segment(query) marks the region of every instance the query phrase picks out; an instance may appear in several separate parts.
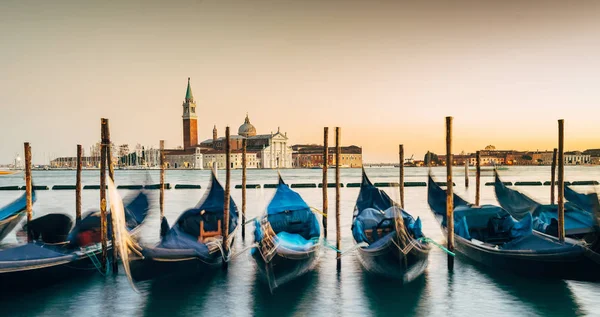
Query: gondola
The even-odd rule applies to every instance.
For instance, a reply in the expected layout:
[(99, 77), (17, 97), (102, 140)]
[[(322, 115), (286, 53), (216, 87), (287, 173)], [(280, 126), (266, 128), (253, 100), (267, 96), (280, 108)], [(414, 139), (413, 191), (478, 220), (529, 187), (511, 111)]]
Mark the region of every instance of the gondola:
[(321, 229), (317, 217), (299, 194), (292, 190), (284, 182), (280, 175), (279, 182), (275, 193), (267, 207), (266, 213), (255, 220), (254, 238), (257, 246), (251, 249), (251, 253), (256, 263), (262, 279), (268, 283), (271, 291), (280, 286), (310, 271), (317, 263), (321, 244), (320, 237)]
[[(5, 249), (0, 252), (0, 285), (7, 288), (32, 289), (36, 287), (48, 285), (80, 275), (95, 273), (101, 264), (99, 260), (102, 252), (100, 237), (100, 224), (99, 211), (91, 211), (84, 216), (78, 225), (68, 232), (72, 225), (71, 217), (61, 214), (51, 214), (35, 219), (23, 229), (37, 239), (32, 242)], [(129, 231), (136, 232), (146, 216), (149, 208), (149, 201), (148, 194), (142, 190), (128, 197), (126, 217)], [(51, 218), (54, 226), (44, 226)], [(111, 228), (109, 224), (109, 233)]]
[(358, 249), (358, 256), (359, 260), (366, 270), (370, 272), (407, 283), (421, 275), (427, 267), (428, 257), (431, 246), (426, 242), (422, 233), (420, 218), (415, 219), (391, 199), (384, 191), (380, 190), (373, 185), (363, 169), (360, 191), (353, 214), (352, 232), (356, 244), (366, 244)]
[[(496, 197), (500, 205), (512, 216), (518, 220), (529, 214), (533, 215), (533, 229), (554, 236), (558, 236), (558, 205), (544, 204), (537, 202), (521, 192), (509, 188), (504, 185), (496, 171), (494, 186)], [(592, 209), (584, 209), (583, 207), (570, 201), (565, 203), (565, 233), (567, 237), (578, 239), (583, 239), (593, 244), (597, 245), (598, 235), (598, 227)], [(565, 196), (568, 200), (575, 199), (576, 193), (569, 189), (565, 189)], [(583, 197), (579, 200), (583, 202)]]
[(586, 194), (580, 193), (574, 190), (569, 186), (565, 185), (564, 191), (565, 199), (582, 209), (590, 212), (597, 215), (600, 211), (600, 201), (597, 192), (590, 192)]
[[(499, 271), (504, 271), (533, 277), (594, 281), (600, 280), (600, 255), (594, 252), (578, 241), (567, 237), (563, 244), (555, 237), (533, 230), (533, 218), (530, 213), (525, 214), (522, 220), (518, 221), (501, 207), (492, 205), (473, 206), (455, 194), (454, 199), (454, 226), (455, 250), (473, 261)], [(438, 186), (430, 175), (428, 181), (428, 203), (436, 218), (440, 223), (443, 230), (446, 231), (446, 191)]]
[[(25, 214), (26, 206), (26, 194), (24, 194), (11, 203), (5, 206), (0, 209), (0, 241), (2, 241), (17, 225), (21, 220)], [(32, 202), (36, 202), (36, 196), (35, 191), (32, 191)]]
[(230, 256), (234, 237), (234, 233), (238, 225), (238, 212), (235, 202), (230, 197), (229, 206), (229, 236), (227, 242), (229, 252), (223, 254), (222, 245), (222, 223), (224, 216), (224, 189), (212, 172), (208, 189), (200, 201), (195, 207), (183, 212), (175, 223), (166, 233), (157, 245), (151, 246), (139, 246), (131, 250), (135, 252), (130, 258), (129, 264), (133, 280), (137, 282), (147, 280), (175, 275), (199, 276), (209, 273), (214, 269), (222, 266), (224, 260)]

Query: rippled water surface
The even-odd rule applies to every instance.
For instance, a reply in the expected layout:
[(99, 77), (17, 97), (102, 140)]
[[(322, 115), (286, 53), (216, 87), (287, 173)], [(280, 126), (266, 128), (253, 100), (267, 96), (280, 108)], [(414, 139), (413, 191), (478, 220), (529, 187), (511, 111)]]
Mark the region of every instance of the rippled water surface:
[[(428, 269), (423, 277), (408, 285), (401, 286), (397, 283), (366, 274), (353, 253), (343, 256), (341, 271), (337, 272), (334, 251), (323, 250), (320, 261), (314, 272), (276, 290), (274, 294), (257, 278), (253, 260), (245, 253), (233, 260), (227, 272), (218, 271), (211, 279), (171, 279), (139, 283), (137, 293), (132, 289), (122, 271), (116, 276), (103, 277), (99, 274), (69, 281), (50, 287), (11, 294), (10, 290), (3, 289), (0, 299), (0, 316), (251, 316), (388, 316), (549, 316), (600, 315), (600, 283), (536, 280), (504, 274), (476, 265), (458, 256), (453, 273), (447, 271), (446, 254), (435, 247), (430, 256)], [(167, 181), (171, 184), (201, 184), (203, 189), (171, 189), (166, 192), (165, 206), (167, 219), (172, 223), (184, 209), (194, 206), (203, 194), (209, 179), (209, 171), (184, 171), (168, 170)], [(426, 203), (426, 187), (408, 187), (406, 191), (406, 211), (423, 220), (423, 233), (439, 242), (444, 242), (444, 238)], [(38, 199), (34, 207), (34, 217), (56, 211), (74, 215), (75, 197), (73, 190), (38, 191)], [(354, 245), (350, 229), (353, 208), (359, 188), (342, 188), (341, 193), (342, 250)], [(547, 181), (550, 177), (550, 169), (546, 167), (512, 167), (501, 172), (504, 181)], [(37, 171), (32, 175), (36, 185), (74, 185), (75, 171)], [(273, 193), (273, 189), (248, 189), (248, 218), (261, 214)], [(149, 177), (154, 183), (158, 182), (158, 171), (126, 171), (116, 170), (116, 184), (141, 184)], [(322, 173), (318, 170), (281, 170), (286, 183), (320, 183)], [(566, 180), (600, 180), (600, 167), (566, 167)], [(154, 208), (142, 231), (143, 242), (157, 242), (159, 234), (158, 208)], [(366, 170), (373, 182), (397, 182), (398, 168), (371, 168)], [(474, 201), (475, 179), (471, 176), (469, 189), (464, 188), (464, 169), (455, 168), (456, 193)], [(277, 172), (273, 170), (249, 170), (248, 184), (276, 183)], [(297, 189), (309, 205), (322, 209), (321, 189)], [(549, 185), (518, 188), (541, 202), (549, 202)], [(96, 190), (83, 190), (83, 209), (98, 208), (100, 193)], [(426, 181), (427, 168), (406, 168), (406, 181)], [(360, 181), (360, 169), (342, 169), (341, 179), (344, 184)], [(22, 174), (0, 176), (0, 186), (24, 184)], [(482, 203), (496, 203), (492, 186), (482, 186)], [(84, 171), (83, 184), (98, 184), (98, 171)], [(22, 192), (0, 191), (0, 204), (7, 204)], [(246, 241), (237, 238), (236, 247), (239, 251), (252, 242), (252, 226), (248, 226)], [(335, 211), (335, 189), (329, 188), (329, 211)], [(232, 185), (241, 184), (241, 171), (232, 171)], [(330, 242), (334, 243), (335, 222), (333, 218), (329, 222)], [(241, 191), (232, 187), (233, 198), (241, 207)], [(444, 168), (435, 168), (434, 173), (441, 182), (445, 177)], [(493, 181), (491, 171), (483, 171), (482, 183)], [(398, 199), (398, 188), (388, 188), (391, 198)], [(329, 181), (333, 183), (335, 172), (330, 169)], [(580, 185), (577, 190), (585, 191), (593, 188)], [(9, 243), (16, 242), (13, 233), (7, 239)], [(220, 177), (224, 181), (224, 171), (219, 171)], [(128, 190), (123, 190), (122, 195), (126, 197)], [(155, 199), (158, 204), (158, 190)]]

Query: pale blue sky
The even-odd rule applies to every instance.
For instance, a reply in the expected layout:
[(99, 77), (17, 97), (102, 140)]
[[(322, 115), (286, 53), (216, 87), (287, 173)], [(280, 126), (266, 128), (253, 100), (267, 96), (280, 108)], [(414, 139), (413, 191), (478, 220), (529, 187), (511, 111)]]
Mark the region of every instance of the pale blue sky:
[(3, 1), (0, 6), (0, 143), (0, 163), (9, 162), (27, 140), (32, 144), (35, 164), (50, 156), (74, 155), (77, 142), (87, 147), (99, 139), (100, 116), (110, 118), (112, 139), (117, 143), (155, 145), (164, 138), (170, 148), (182, 144), (181, 113), (187, 78), (191, 77), (199, 114), (199, 140), (210, 138), (214, 123), (222, 135), (227, 124), (236, 132), (247, 111), (258, 132), (287, 131), (292, 143), (321, 143), (323, 126), (342, 126), (342, 143), (363, 145), (365, 161), (396, 161), (397, 145), (404, 142), (407, 154), (420, 157), (428, 150), (444, 152), (444, 116), (455, 116), (455, 151), (473, 151), (492, 143), (502, 149), (551, 149), (556, 145), (557, 119), (566, 119), (566, 149), (598, 148), (597, 127), (600, 99), (600, 2), (594, 1), (274, 1), (107, 1), (90, 4), (86, 1)]

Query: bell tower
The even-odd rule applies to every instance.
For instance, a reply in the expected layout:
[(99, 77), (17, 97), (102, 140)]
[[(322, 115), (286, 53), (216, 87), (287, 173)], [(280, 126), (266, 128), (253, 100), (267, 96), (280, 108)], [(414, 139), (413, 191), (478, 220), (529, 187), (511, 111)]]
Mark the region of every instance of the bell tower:
[(188, 76), (188, 82), (186, 94), (183, 104), (183, 146), (185, 149), (193, 147), (198, 145), (198, 135), (197, 131), (198, 127), (197, 123), (196, 104), (193, 97), (190, 83), (190, 79)]

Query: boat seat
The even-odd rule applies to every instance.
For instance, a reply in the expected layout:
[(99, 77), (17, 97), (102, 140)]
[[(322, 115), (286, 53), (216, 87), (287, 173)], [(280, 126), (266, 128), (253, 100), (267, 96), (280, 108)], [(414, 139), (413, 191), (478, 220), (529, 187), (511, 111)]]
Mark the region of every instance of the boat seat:
[(511, 233), (511, 228), (513, 227), (507, 224), (512, 224), (512, 222), (508, 221), (509, 215), (504, 216), (498, 216), (490, 218), (488, 222), (488, 236), (485, 240), (486, 243), (495, 244), (501, 244), (512, 240)]
[(378, 240), (382, 237), (393, 231), (393, 229), (389, 227), (387, 228), (376, 229), (375, 236), (374, 233), (375, 229), (370, 229), (364, 230), (365, 235), (367, 238), (369, 243), (372, 243)]
[(204, 225), (204, 221), (200, 221), (200, 233), (198, 241), (202, 243), (206, 243), (211, 241), (217, 239), (217, 237), (222, 237), (222, 229), (221, 225), (222, 223), (220, 219), (217, 221), (218, 229), (215, 231), (205, 231)]

